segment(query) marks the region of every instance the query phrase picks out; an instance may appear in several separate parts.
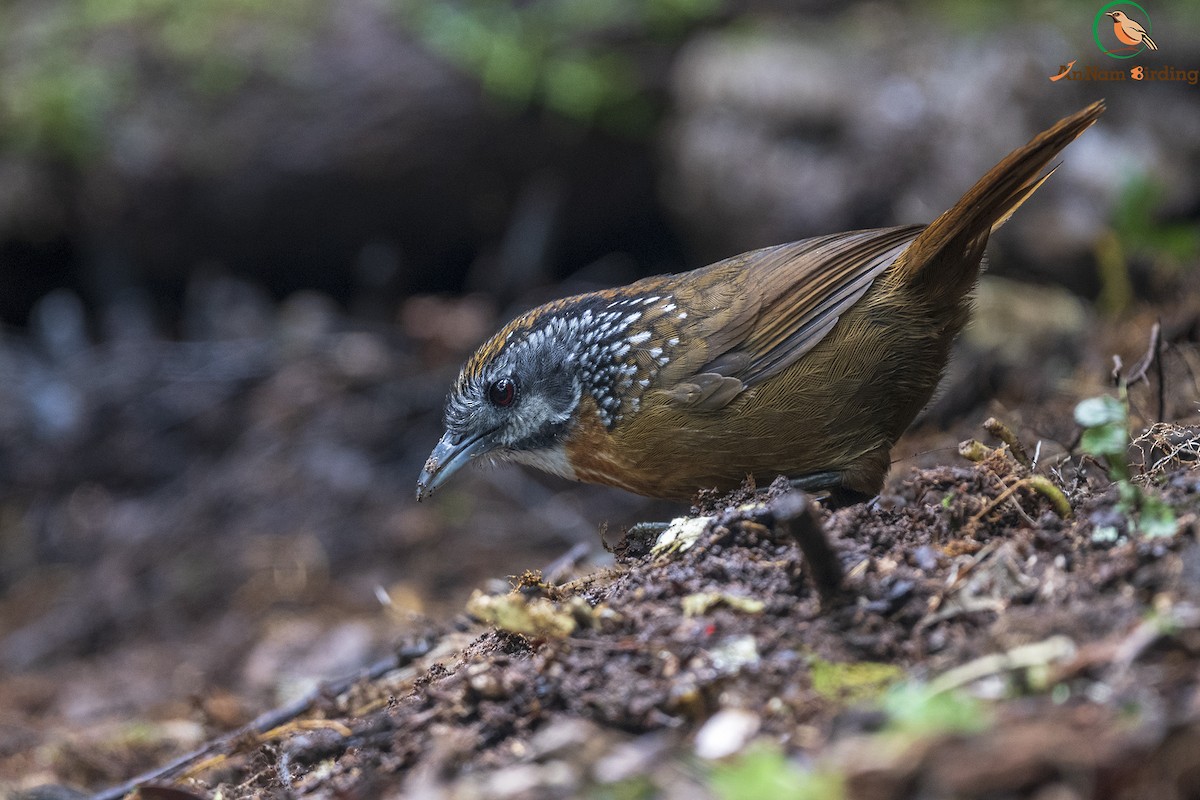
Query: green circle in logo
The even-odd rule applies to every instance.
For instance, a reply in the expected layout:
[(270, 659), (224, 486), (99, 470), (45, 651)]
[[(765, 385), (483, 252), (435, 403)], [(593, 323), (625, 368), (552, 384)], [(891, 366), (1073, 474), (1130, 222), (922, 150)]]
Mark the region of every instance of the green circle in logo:
[(1102, 53), (1117, 59), (1126, 59), (1135, 57), (1143, 52), (1146, 48), (1144, 43), (1136, 52), (1125, 55), (1120, 55), (1106, 49), (1100, 39), (1099, 34), (1099, 25), (1106, 12), (1115, 6), (1131, 6), (1137, 9), (1146, 18), (1146, 33), (1152, 32), (1152, 24), (1148, 13), (1137, 3), (1130, 0), (1114, 0), (1100, 8), (1094, 18), (1093, 25), (1093, 33), (1096, 44)]

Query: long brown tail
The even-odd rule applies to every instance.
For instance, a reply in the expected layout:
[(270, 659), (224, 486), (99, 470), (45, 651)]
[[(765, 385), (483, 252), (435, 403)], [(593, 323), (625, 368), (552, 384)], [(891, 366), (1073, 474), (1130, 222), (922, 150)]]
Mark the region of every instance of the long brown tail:
[(952, 207), (924, 229), (889, 270), (891, 280), (921, 286), (925, 297), (939, 296), (956, 303), (973, 283), (989, 233), (1004, 223), (1018, 207), (1034, 193), (1049, 176), (1041, 172), (1057, 154), (1095, 122), (1105, 110), (1104, 100), (1100, 100), (1060, 121), (1008, 155), (987, 173)]

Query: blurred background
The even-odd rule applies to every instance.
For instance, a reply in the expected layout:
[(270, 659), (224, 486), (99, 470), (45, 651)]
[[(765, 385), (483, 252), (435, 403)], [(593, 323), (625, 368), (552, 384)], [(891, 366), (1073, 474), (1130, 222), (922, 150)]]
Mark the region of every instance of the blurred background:
[[(442, 398), (465, 356), (508, 317), (552, 297), (699, 266), (747, 249), (834, 231), (932, 220), (1002, 156), (1057, 119), (1103, 96), (1110, 106), (1102, 122), (1067, 150), (1060, 171), (994, 240), (977, 321), (964, 338), (944, 391), (897, 453), (896, 480), (913, 465), (954, 460), (953, 442), (997, 407), (1069, 440), (1071, 424), (1051, 402), (1103, 383), (1113, 352), (1135, 361), (1148, 319), (1165, 318), (1171, 342), (1197, 340), (1194, 268), (1200, 244), (1200, 86), (1183, 80), (1048, 80), (1065, 66), (1128, 70), (1099, 52), (1092, 34), (1097, 5), (1072, 0), (902, 3), (753, 0), (289, 0), (7, 0), (0, 14), (0, 780), (19, 786), (47, 778), (91, 787), (117, 780), (330, 676), (357, 669), (428, 620), (450, 620), (474, 586), (553, 564), (578, 545), (598, 562), (622, 524), (681, 513), (616, 491), (576, 486), (516, 467), (466, 471), (427, 504), (414, 504), (415, 476), (438, 436)], [(1170, 0), (1147, 5), (1159, 51), (1138, 58), (1147, 69), (1200, 70), (1200, 5)], [(1168, 419), (1194, 413), (1194, 402), (1166, 409)]]

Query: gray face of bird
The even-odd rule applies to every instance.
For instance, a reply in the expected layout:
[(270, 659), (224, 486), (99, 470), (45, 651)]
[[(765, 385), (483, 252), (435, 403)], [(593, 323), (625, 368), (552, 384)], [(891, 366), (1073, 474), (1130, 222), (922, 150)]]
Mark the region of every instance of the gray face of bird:
[(561, 349), (554, 341), (535, 344), (523, 342), (510, 347), (483, 372), (472, 376), (462, 376), (447, 400), (444, 421), (447, 433), (465, 437), (484, 435), (493, 451), (536, 449), (551, 442), (570, 420), (580, 398), (580, 386), (572, 371), (558, 354)]
[(553, 329), (538, 329), (518, 339), (502, 343), (495, 356), (474, 372), (465, 367), (448, 398), (444, 415), (445, 433), (428, 460), (418, 482), (417, 499), (423, 499), (471, 460), (482, 457), (525, 462), (570, 477), (563, 459), (561, 441), (572, 423), (582, 392), (570, 342)]

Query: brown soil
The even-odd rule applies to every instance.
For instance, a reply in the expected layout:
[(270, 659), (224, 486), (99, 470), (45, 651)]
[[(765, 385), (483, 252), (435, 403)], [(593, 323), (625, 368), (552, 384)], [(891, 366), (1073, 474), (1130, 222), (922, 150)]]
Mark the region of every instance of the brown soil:
[[(20, 797), (73, 797), (67, 788), (29, 795), (35, 780), (102, 791), (148, 770), (143, 798), (223, 797), (677, 797), (1200, 798), (1200, 547), (1196, 535), (1200, 473), (1193, 469), (1199, 432), (1182, 424), (1158, 427), (1134, 452), (1142, 488), (1175, 510), (1175, 535), (1146, 536), (1099, 462), (1073, 449), (1075, 401), (1099, 390), (1106, 344), (1095, 339), (1068, 392), (1055, 383), (1036, 404), (991, 408), (1012, 425), (1039, 462), (1032, 470), (1001, 445), (974, 464), (947, 451), (984, 417), (980, 406), (951, 434), (918, 429), (897, 450), (905, 458), (877, 500), (833, 511), (798, 500), (785, 484), (701, 500), (691, 534), (663, 547), (656, 532), (608, 530), (609, 556), (595, 539), (575, 546), (543, 517), (522, 517), (495, 487), (511, 469), (466, 481), (479, 502), (456, 518), (404, 506), (400, 540), (322, 549), (322, 561), (282, 535), (269, 550), (273, 578), (253, 572), (199, 600), (216, 606), (190, 623), (175, 606), (164, 607), (173, 636), (144, 621), (135, 631), (109, 620), (116, 644), (36, 654), (1, 680), (0, 774)], [(293, 355), (250, 389), (238, 427), (275, 424), (297, 390), (337, 385), (324, 400), (364, 401), (390, 384), (367, 375), (324, 381), (311, 358)], [(1167, 326), (1167, 406), (1184, 408), (1195, 396), (1189, 326)], [(294, 664), (351, 677), (289, 694), (290, 702), (253, 721), (254, 714), (281, 702), (283, 676)], [(69, 586), (85, 571), (60, 568), (9, 590), (5, 607), (16, 612), (58, 583)], [(133, 680), (149, 698), (127, 700), (141, 726), (133, 729), (96, 698), (128, 691)], [(344, 512), (382, 514), (390, 501), (365, 489)], [(375, 612), (361, 598), (372, 583), (388, 586), (392, 613)], [(572, 511), (594, 520), (612, 519), (611, 495)], [(1157, 405), (1158, 385), (1131, 388), (1133, 412)], [(380, 554), (417, 561), (409, 578), (380, 565)], [(1135, 318), (1125, 327), (1126, 342), (1140, 342), (1147, 326)], [(630, 502), (627, 520), (665, 510)], [(832, 569), (819, 567), (823, 543), (837, 556)], [(233, 466), (249, 471), (271, 467), (269, 460)], [(1135, 360), (1141, 343), (1124, 348), (1126, 363)], [(485, 580), (539, 566), (505, 582)], [(236, 480), (217, 487), (237, 499)]]

